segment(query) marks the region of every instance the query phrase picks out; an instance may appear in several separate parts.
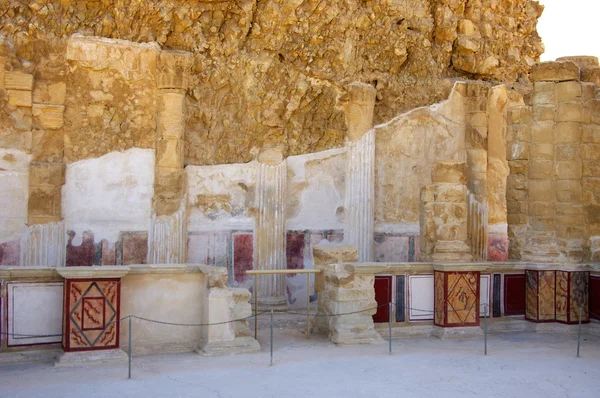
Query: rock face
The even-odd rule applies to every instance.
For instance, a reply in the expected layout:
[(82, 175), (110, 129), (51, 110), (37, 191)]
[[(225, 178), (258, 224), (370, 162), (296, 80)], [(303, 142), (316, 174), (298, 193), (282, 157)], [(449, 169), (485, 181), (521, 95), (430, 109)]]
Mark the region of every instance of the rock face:
[[(197, 1), (120, 0), (112, 2), (65, 2), (3, 0), (0, 15), (0, 66), (0, 146), (18, 149), (38, 148), (35, 161), (63, 161), (73, 161), (133, 147), (153, 148), (156, 141), (156, 109), (161, 103), (152, 71), (159, 50), (182, 50), (191, 53), (193, 58), (185, 98), (185, 164), (201, 165), (251, 161), (252, 149), (282, 143), (286, 156), (343, 146), (345, 125), (343, 110), (335, 104), (345, 85), (354, 81), (370, 82), (378, 91), (374, 115), (375, 124), (389, 119), (403, 111), (446, 99), (455, 77), (465, 76), (497, 81), (515, 81), (524, 76), (543, 50), (535, 26), (543, 7), (531, 0), (413, 0), (345, 1), (283, 0), (259, 2), (255, 0)], [(148, 43), (131, 51), (125, 42), (99, 52), (69, 51), (66, 40), (75, 34)], [(15, 75), (20, 86), (10, 86)], [(76, 56), (87, 53), (89, 59)]]

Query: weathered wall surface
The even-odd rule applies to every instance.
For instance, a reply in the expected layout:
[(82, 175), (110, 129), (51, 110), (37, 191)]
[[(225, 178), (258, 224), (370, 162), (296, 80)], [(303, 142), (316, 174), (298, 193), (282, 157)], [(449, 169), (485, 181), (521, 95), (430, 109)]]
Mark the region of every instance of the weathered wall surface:
[(19, 257), (20, 239), (27, 220), (28, 176), (30, 156), (21, 151), (15, 150), (0, 149), (0, 265), (19, 265)]
[[(66, 172), (66, 182), (63, 189), (62, 211), (67, 227), (69, 238), (67, 245), (67, 265), (121, 264), (146, 262), (147, 234), (150, 221), (154, 176), (154, 154), (152, 150), (132, 149), (123, 152), (114, 152), (95, 159), (82, 160), (68, 165)], [(123, 236), (125, 232), (133, 232), (136, 234)], [(120, 247), (114, 247), (118, 241)]]
[[(154, 143), (155, 117), (147, 111), (156, 108), (154, 61), (158, 48), (189, 51), (194, 57), (187, 96), (186, 164), (213, 164), (251, 161), (248, 149), (270, 143), (282, 143), (288, 156), (342, 146), (344, 137), (343, 111), (335, 105), (344, 85), (353, 81), (371, 82), (379, 91), (374, 120), (379, 124), (404, 111), (445, 99), (457, 75), (513, 82), (526, 73), (543, 49), (534, 27), (543, 7), (531, 0), (428, 0), (328, 1), (289, 0), (262, 2), (252, 0), (211, 2), (195, 1), (181, 3), (172, 1), (60, 2), (4, 0), (0, 17), (0, 34), (6, 38), (0, 47), (0, 61), (6, 70), (31, 74), (37, 83), (33, 90), (45, 96), (43, 110), (32, 108), (26, 94), (19, 92), (10, 101), (0, 82), (0, 144), (12, 148), (30, 146), (32, 141), (55, 159), (76, 160), (134, 147), (152, 148)], [(147, 44), (136, 47), (98, 44), (78, 47), (66, 41), (75, 33)], [(94, 137), (97, 142), (92, 146), (84, 137)]]
[[(184, 274), (138, 274), (128, 275), (122, 279), (121, 295), (122, 299), (121, 316), (134, 315), (147, 318), (177, 323), (203, 323), (203, 305), (206, 299), (205, 295), (206, 275), (200, 273)], [(202, 336), (202, 327), (191, 327), (185, 328), (134, 320), (132, 329), (132, 345), (134, 354), (141, 355), (152, 353), (193, 351), (198, 345)], [(127, 345), (128, 328), (125, 321), (121, 327), (121, 345), (124, 349)]]

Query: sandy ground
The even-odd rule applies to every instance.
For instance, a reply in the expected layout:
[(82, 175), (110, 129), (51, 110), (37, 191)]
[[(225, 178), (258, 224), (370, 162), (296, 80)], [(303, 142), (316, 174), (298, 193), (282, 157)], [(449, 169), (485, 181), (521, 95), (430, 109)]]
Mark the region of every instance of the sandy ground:
[(600, 397), (600, 336), (585, 335), (582, 340), (581, 357), (576, 359), (576, 336), (534, 333), (501, 333), (488, 336), (488, 356), (483, 356), (483, 338), (443, 340), (431, 338), (397, 339), (393, 341), (393, 354), (389, 356), (387, 343), (361, 346), (334, 346), (322, 337), (313, 337), (308, 341), (299, 329), (276, 328), (274, 343), (274, 365), (269, 367), (269, 329), (262, 329), (259, 339), (263, 348), (261, 353), (216, 358), (204, 357), (191, 353), (149, 356), (133, 358), (133, 379), (127, 380), (127, 365), (110, 366), (100, 365), (78, 368), (55, 368), (50, 364), (0, 366), (0, 397), (107, 397), (111, 396), (152, 397), (413, 397)]

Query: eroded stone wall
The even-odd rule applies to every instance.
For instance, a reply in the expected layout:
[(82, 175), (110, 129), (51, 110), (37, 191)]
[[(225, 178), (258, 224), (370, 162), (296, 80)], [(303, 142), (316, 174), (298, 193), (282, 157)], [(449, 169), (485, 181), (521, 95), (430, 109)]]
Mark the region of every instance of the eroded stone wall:
[(598, 87), (594, 82), (595, 72), (600, 72), (597, 59), (590, 63), (590, 58), (581, 57), (570, 60), (542, 63), (533, 68), (531, 75), (534, 85), (526, 105), (513, 108), (509, 111), (510, 124), (507, 152), (511, 172), (507, 188), (509, 233), (512, 258), (534, 261), (567, 262), (580, 262), (591, 257), (598, 232), (599, 187), (596, 182), (600, 172), (597, 166), (600, 159), (596, 142), (600, 118)]
[[(155, 142), (157, 94), (156, 88), (156, 60), (159, 49), (188, 51), (193, 54), (189, 87), (186, 93), (186, 123), (185, 156), (187, 164), (215, 164), (251, 161), (250, 149), (276, 143), (283, 144), (287, 156), (343, 146), (345, 126), (343, 112), (336, 102), (346, 83), (360, 81), (372, 83), (379, 92), (375, 109), (375, 123), (386, 121), (403, 111), (445, 100), (456, 76), (465, 76), (501, 81), (515, 81), (525, 75), (542, 51), (541, 41), (534, 28), (543, 7), (531, 0), (417, 0), (337, 1), (287, 0), (262, 2), (254, 0), (184, 2), (149, 0), (102, 2), (65, 2), (4, 0), (0, 12), (0, 34), (5, 37), (0, 47), (0, 71), (27, 73), (35, 79), (33, 104), (37, 92), (45, 96), (42, 108), (32, 106), (29, 96), (19, 91), (9, 99), (4, 91), (0, 98), (0, 143), (10, 148), (29, 147), (32, 135), (42, 153), (52, 153), (52, 159), (79, 160), (133, 147), (152, 148)], [(99, 37), (97, 44), (74, 45), (73, 34)], [(121, 43), (104, 46), (100, 38), (121, 39)], [(135, 49), (125, 44), (124, 39), (139, 44)], [(59, 127), (64, 104), (64, 126)]]

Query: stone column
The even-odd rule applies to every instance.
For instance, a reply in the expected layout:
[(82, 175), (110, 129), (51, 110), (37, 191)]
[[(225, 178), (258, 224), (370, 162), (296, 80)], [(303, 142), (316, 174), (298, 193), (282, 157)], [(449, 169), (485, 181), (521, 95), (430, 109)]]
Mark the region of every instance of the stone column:
[(467, 234), (468, 209), (467, 204), (467, 167), (464, 162), (450, 161), (444, 161), (435, 163), (432, 170), (432, 185), (423, 187), (421, 194), (421, 257), (423, 261), (448, 262), (468, 262), (472, 260), (470, 241)]
[(374, 202), (374, 166), (375, 144), (375, 132), (373, 128), (373, 116), (376, 94), (376, 90), (370, 85), (362, 83), (352, 83), (346, 87), (347, 92), (344, 101), (344, 105), (348, 130), (346, 145), (347, 166), (346, 170), (345, 217), (344, 240), (346, 244), (356, 245), (360, 262), (367, 262), (372, 260), (373, 246)]
[(154, 213), (152, 217), (148, 242), (148, 263), (185, 263), (186, 257), (187, 229), (186, 225), (184, 165), (185, 103), (185, 94), (187, 89), (189, 72), (192, 61), (192, 54), (185, 52), (164, 51), (160, 54), (158, 78), (159, 98), (158, 129), (156, 145), (156, 156), (153, 207)]
[[(286, 250), (285, 194), (286, 186), (287, 163), (281, 151), (273, 148), (262, 150), (258, 157), (258, 168), (256, 188), (256, 206), (257, 210), (254, 233), (254, 270), (282, 270), (287, 269)], [(266, 309), (273, 308), (282, 310), (287, 308), (285, 275), (254, 275), (258, 280), (258, 291), (253, 293), (258, 295), (259, 307)]]

